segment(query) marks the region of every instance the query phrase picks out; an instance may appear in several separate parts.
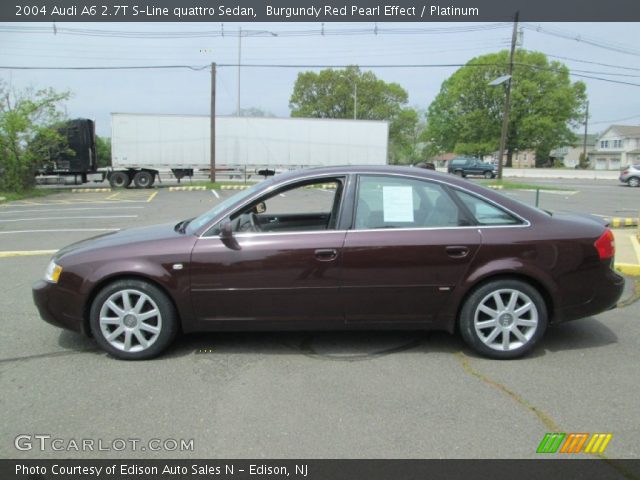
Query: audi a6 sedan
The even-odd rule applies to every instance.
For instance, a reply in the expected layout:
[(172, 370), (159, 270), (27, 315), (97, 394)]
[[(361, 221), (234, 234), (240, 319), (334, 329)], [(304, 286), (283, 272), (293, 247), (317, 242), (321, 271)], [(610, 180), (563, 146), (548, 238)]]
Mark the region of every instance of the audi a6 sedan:
[(469, 346), (484, 356), (501, 359), (520, 357), (540, 340), (548, 325), (597, 314), (613, 307), (622, 293), (624, 279), (613, 271), (614, 241), (611, 231), (600, 221), (576, 215), (555, 215), (525, 205), (462, 179), (422, 169), (397, 167), (342, 167), (304, 170), (275, 176), (218, 203), (214, 208), (194, 218), (170, 224), (130, 229), (103, 235), (65, 247), (53, 256), (43, 279), (33, 285), (33, 297), (44, 321), (92, 336), (103, 349), (120, 359), (148, 359), (166, 350), (178, 332), (261, 330), (434, 329), (458, 332)]

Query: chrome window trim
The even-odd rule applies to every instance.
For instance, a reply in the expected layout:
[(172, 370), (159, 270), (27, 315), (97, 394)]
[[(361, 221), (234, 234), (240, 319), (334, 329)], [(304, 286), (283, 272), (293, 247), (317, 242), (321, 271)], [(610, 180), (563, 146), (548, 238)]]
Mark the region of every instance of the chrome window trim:
[[(527, 227), (531, 225), (530, 221), (524, 218), (510, 209), (488, 198), (482, 196), (468, 189), (461, 186), (451, 184), (441, 180), (410, 175), (403, 173), (355, 173), (359, 176), (398, 176), (430, 182), (434, 182), (444, 185), (444, 189), (448, 188), (460, 190), (483, 201), (485, 201), (491, 204), (497, 208), (506, 212), (522, 222), (524, 224), (508, 225), (481, 225), (454, 227), (449, 228), (463, 228), (474, 227), (478, 228), (499, 227)], [(414, 227), (419, 229), (430, 228), (444, 228), (442, 227)], [(395, 231), (400, 229), (391, 229)], [(368, 229), (371, 230), (379, 230), (377, 229)]]
[(211, 237), (206, 235), (209, 231), (216, 227), (222, 219), (229, 217), (249, 204), (261, 196), (265, 195), (273, 191), (294, 183), (301, 182), (308, 180), (327, 178), (336, 178), (341, 177), (345, 179), (345, 183), (348, 176), (353, 173), (328, 173), (324, 174), (310, 174), (306, 176), (293, 179), (280, 183), (271, 185), (264, 190), (250, 197), (231, 211), (230, 213), (225, 212), (215, 219), (197, 238), (206, 238)]
[[(508, 225), (500, 225), (482, 226), (478, 225), (447, 227), (422, 227), (400, 228), (361, 229), (361, 230), (350, 229), (346, 230), (322, 230), (310, 231), (288, 232), (246, 232), (234, 234), (234, 238), (250, 238), (266, 236), (285, 235), (333, 234), (344, 233), (382, 232), (428, 231), (437, 230), (476, 230), (502, 228), (527, 228), (532, 225), (528, 221), (524, 224)], [(201, 239), (218, 239), (221, 237), (215, 236), (198, 237)]]
[[(291, 184), (315, 179), (344, 177), (346, 183), (347, 177), (357, 175), (402, 177), (441, 184), (446, 188), (458, 189), (487, 202), (507, 212), (523, 222), (522, 224), (510, 225), (479, 225), (448, 227), (424, 227), (381, 229), (356, 230), (352, 228), (344, 231), (351, 232), (380, 231), (401, 231), (447, 229), (465, 229), (474, 228), (478, 229), (491, 228), (527, 228), (531, 226), (531, 222), (508, 208), (488, 198), (482, 196), (462, 186), (451, 184), (443, 180), (413, 175), (402, 172), (369, 172), (361, 170), (355, 170), (348, 172), (340, 172), (316, 174), (311, 173), (307, 175), (276, 184), (272, 184), (268, 188), (249, 198), (231, 212), (222, 214), (205, 229), (197, 239), (220, 238), (216, 236), (205, 235), (218, 224), (221, 220), (230, 216), (263, 195)], [(269, 235), (327, 233), (335, 233), (339, 230), (321, 231), (285, 232), (251, 232), (251, 235)], [(247, 235), (247, 233), (235, 235)]]

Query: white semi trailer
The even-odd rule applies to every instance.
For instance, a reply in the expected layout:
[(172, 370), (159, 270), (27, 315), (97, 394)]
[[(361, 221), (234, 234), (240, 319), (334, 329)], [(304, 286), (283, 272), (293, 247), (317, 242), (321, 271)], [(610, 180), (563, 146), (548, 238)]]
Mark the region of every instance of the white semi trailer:
[[(256, 172), (265, 170), (280, 171), (316, 166), (365, 164), (378, 165), (387, 164), (388, 136), (388, 121), (294, 118), (216, 117), (216, 171)], [(113, 113), (111, 118), (112, 138), (112, 170), (107, 174), (112, 186), (125, 187), (132, 183), (141, 188), (151, 186), (160, 172), (172, 172), (177, 179), (193, 175), (194, 171), (210, 170), (210, 116)]]

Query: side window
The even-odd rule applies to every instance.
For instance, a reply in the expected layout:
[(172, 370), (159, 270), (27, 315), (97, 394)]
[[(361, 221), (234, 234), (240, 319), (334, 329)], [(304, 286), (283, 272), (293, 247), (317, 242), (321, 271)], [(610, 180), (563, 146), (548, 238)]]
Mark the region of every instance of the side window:
[(358, 230), (371, 229), (448, 227), (467, 224), (461, 217), (461, 213), (455, 203), (443, 188), (436, 183), (414, 179), (371, 175), (373, 176), (360, 176), (357, 195), (354, 228)]
[(455, 189), (455, 193), (470, 211), (478, 225), (511, 225), (521, 223), (520, 220), (488, 202), (477, 197)]
[(233, 214), (231, 218), (233, 232), (291, 232), (325, 230), (335, 229), (342, 191), (342, 181), (338, 179), (330, 179), (311, 183), (299, 183), (283, 190), (279, 190), (257, 200), (242, 210)]

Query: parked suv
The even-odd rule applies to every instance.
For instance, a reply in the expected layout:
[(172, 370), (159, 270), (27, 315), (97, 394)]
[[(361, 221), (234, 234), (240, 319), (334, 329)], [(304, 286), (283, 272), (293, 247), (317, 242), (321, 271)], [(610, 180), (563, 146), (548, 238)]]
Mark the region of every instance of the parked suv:
[(640, 164), (636, 164), (627, 166), (621, 173), (619, 179), (622, 182), (627, 184), (632, 187), (640, 187)]
[(463, 177), (470, 175), (483, 176), (488, 179), (493, 178), (497, 175), (497, 170), (495, 165), (484, 162), (476, 158), (468, 157), (459, 157), (451, 160), (448, 165), (448, 173), (450, 173)]

